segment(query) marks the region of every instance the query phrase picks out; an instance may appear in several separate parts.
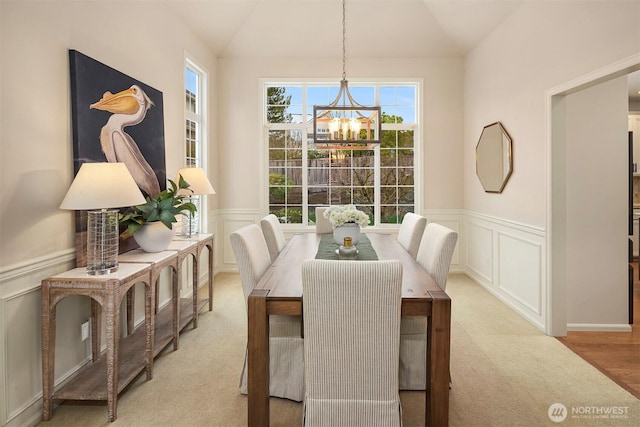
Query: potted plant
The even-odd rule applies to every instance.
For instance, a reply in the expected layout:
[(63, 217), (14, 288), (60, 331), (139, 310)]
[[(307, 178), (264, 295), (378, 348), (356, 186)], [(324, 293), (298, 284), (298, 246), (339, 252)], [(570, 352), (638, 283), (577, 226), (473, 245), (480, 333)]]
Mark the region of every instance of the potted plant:
[(187, 210), (190, 214), (196, 213), (196, 206), (190, 202), (189, 196), (192, 191), (188, 182), (180, 175), (177, 184), (169, 179), (169, 187), (152, 197), (147, 196), (145, 204), (134, 206), (119, 215), (119, 223), (126, 228), (121, 234), (122, 239), (133, 237), (143, 250), (150, 252), (164, 251), (171, 241), (175, 232), (171, 225), (177, 222), (176, 216)]

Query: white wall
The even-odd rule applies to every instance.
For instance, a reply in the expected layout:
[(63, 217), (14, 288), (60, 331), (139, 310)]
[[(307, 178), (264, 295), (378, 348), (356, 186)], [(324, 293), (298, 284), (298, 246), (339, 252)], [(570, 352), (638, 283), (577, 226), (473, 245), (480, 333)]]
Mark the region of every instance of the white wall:
[[(519, 304), (510, 300), (527, 301), (534, 295), (542, 295), (543, 309), (550, 303), (546, 300), (547, 276), (554, 272), (547, 269), (546, 253), (550, 227), (547, 202), (550, 188), (547, 136), (552, 123), (548, 122), (547, 90), (640, 52), (640, 3), (620, 1), (583, 2), (527, 2), (500, 25), (467, 57), (465, 65), (464, 144), (464, 207), (470, 215), (479, 214), (498, 225), (489, 225), (487, 233), (475, 233), (467, 235), (467, 252), (490, 257), (482, 262), (491, 275), (477, 273), (470, 267), (467, 271), (489, 289), (529, 318), (539, 318), (544, 329), (548, 327), (548, 314)], [(483, 126), (500, 120), (513, 138), (514, 171), (502, 194), (484, 193), (474, 172), (474, 149)], [(486, 252), (496, 240), (495, 235), (503, 228), (520, 231), (521, 226), (532, 228), (527, 232), (530, 242), (509, 255), (509, 265), (527, 265), (525, 272), (534, 271), (540, 280), (528, 280), (529, 276), (511, 277), (504, 274), (504, 263)], [(576, 309), (586, 313), (579, 322), (594, 323), (617, 323), (620, 316), (611, 316), (612, 310), (624, 311), (626, 307), (610, 307), (607, 316), (598, 315), (597, 301), (591, 301)], [(542, 238), (542, 257), (537, 257), (539, 265), (531, 267), (531, 253), (537, 246), (538, 238)], [(611, 235), (612, 242), (618, 239), (618, 235)], [(626, 282), (613, 285), (619, 287), (626, 286)], [(532, 293), (532, 286), (539, 288)]]
[(627, 130), (628, 94), (626, 75), (566, 96), (566, 192), (567, 278), (567, 321), (569, 330), (600, 328), (628, 323), (628, 138)]
[[(73, 267), (74, 249), (73, 214), (58, 208), (73, 176), (71, 118), (68, 49), (75, 49), (163, 92), (167, 175), (171, 178), (184, 163), (184, 59), (185, 50), (211, 73), (210, 95), (214, 100), (217, 64), (215, 58), (184, 24), (177, 20), (159, 3), (150, 7), (148, 2), (4, 1), (0, 2), (1, 81), (0, 92), (0, 199), (0, 375), (0, 425), (22, 425), (37, 421), (41, 415), (40, 318), (39, 284), (42, 279)], [(70, 373), (86, 361), (88, 348), (79, 339), (79, 324), (88, 317), (88, 304), (80, 298), (64, 300), (58, 312), (58, 329), (56, 379)], [(209, 209), (217, 208), (215, 196), (209, 196)], [(213, 133), (210, 156), (217, 154)], [(210, 111), (211, 118), (216, 118), (214, 103)], [(217, 178), (212, 175), (214, 188), (219, 188)]]

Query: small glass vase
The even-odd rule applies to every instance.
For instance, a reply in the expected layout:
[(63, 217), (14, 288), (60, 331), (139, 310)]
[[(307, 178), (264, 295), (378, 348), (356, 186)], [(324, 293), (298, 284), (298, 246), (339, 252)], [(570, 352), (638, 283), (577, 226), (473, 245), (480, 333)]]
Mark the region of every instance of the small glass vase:
[(338, 255), (340, 259), (356, 259), (358, 251), (356, 247), (352, 245), (352, 239), (349, 237), (345, 237), (344, 240), (343, 245), (340, 246), (338, 250)]

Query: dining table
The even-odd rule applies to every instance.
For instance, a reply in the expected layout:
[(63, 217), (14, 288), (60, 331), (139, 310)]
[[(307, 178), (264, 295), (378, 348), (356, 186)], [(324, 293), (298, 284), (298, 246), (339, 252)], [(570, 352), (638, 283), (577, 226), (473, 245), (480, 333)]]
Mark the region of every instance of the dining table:
[[(329, 240), (321, 234), (311, 233), (299, 233), (292, 236), (278, 256), (257, 283), (247, 300), (248, 324), (248, 384), (248, 427), (269, 426), (269, 315), (287, 315), (304, 317), (302, 302), (302, 265), (305, 260), (313, 259), (326, 252)], [(361, 233), (374, 251), (373, 259), (384, 260), (401, 260), (403, 268), (401, 316), (424, 316), (428, 318), (426, 370), (425, 413), (425, 426), (448, 426), (451, 310), (451, 300), (426, 271), (399, 243), (394, 235), (376, 232)]]

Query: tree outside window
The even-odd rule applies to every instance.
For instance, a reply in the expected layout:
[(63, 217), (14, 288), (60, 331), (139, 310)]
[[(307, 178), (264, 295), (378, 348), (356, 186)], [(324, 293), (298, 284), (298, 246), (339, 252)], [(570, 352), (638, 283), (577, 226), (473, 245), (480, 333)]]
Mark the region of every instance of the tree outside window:
[[(362, 150), (315, 150), (312, 143), (311, 105), (315, 102), (320, 105), (328, 103), (333, 95), (331, 87), (300, 85), (266, 86), (266, 122), (269, 126), (268, 134), (269, 212), (276, 215), (282, 223), (315, 225), (315, 207), (342, 204), (353, 204), (370, 216), (370, 225), (385, 224), (399, 224), (406, 213), (415, 211), (415, 138), (417, 126), (416, 119), (416, 84), (389, 85), (364, 87), (362, 93), (370, 93), (371, 98), (377, 92), (382, 101), (382, 140), (379, 148)], [(324, 94), (327, 99), (310, 100), (319, 93)], [(306, 96), (308, 107), (304, 108), (302, 100)]]

